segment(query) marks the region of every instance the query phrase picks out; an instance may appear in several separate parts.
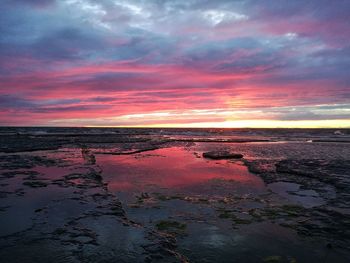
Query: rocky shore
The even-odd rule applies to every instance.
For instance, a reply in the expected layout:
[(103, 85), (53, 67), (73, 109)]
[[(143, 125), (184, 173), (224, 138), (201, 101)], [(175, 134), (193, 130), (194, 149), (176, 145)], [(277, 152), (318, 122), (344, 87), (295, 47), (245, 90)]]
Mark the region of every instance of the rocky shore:
[(280, 142), (270, 137), (255, 136), (248, 140), (228, 139), (223, 136), (209, 140), (191, 139), (159, 131), (145, 132), (135, 130), (130, 133), (106, 134), (32, 134), (3, 133), (0, 137), (0, 262), (223, 262), (312, 262), (350, 262), (350, 148), (344, 142)]

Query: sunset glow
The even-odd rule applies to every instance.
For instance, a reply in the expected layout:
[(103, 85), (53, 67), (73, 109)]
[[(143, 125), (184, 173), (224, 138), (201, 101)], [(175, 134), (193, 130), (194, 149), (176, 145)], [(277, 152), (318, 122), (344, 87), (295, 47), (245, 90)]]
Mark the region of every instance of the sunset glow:
[(172, 1), (76, 0), (18, 0), (14, 1), (6, 0), (1, 3), (0, 15), (0, 126), (78, 126), (127, 127), (288, 127), (292, 128), (327, 127), (343, 128), (350, 127), (350, 24), (349, 20), (350, 2), (344, 1), (303, 1), (216, 1), (176, 0)]

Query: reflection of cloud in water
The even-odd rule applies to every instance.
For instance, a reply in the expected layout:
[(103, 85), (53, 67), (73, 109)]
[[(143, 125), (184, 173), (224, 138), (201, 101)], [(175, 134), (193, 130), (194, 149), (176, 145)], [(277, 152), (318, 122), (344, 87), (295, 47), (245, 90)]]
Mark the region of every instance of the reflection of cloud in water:
[(208, 160), (201, 158), (196, 158), (192, 152), (179, 147), (171, 147), (173, 148), (160, 149), (153, 151), (152, 155), (146, 154), (141, 154), (137, 156), (124, 156), (102, 155), (97, 156), (97, 163), (102, 167), (104, 180), (108, 181), (109, 189), (115, 191), (150, 190), (151, 187), (177, 189), (191, 188), (196, 186), (210, 183), (219, 186), (225, 182), (229, 183), (236, 188), (244, 186), (253, 190), (262, 189), (264, 185), (261, 179), (254, 175), (250, 174), (245, 166), (235, 163), (231, 163), (227, 161), (218, 161)]

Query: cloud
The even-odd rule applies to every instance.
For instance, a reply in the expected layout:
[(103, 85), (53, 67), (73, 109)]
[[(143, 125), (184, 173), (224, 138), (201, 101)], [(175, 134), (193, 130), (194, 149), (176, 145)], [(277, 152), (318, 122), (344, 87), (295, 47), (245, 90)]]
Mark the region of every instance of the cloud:
[(4, 110), (5, 109), (11, 108), (16, 109), (26, 109), (32, 107), (33, 105), (31, 102), (25, 99), (18, 96), (12, 95), (0, 95), (0, 108)]
[(38, 8), (44, 8), (55, 4), (56, 0), (4, 0), (4, 4), (7, 4), (8, 6), (15, 5), (24, 5), (33, 7)]
[[(333, 5), (326, 1), (262, 1), (244, 0), (240, 1), (154, 0), (145, 1), (107, 0), (69, 0), (9, 1), (5, 0), (0, 11), (0, 106), (7, 114), (10, 123), (23, 122), (21, 115), (35, 120), (36, 124), (52, 119), (59, 121), (88, 114), (101, 118), (112, 118), (125, 115), (146, 114), (162, 111), (168, 112), (182, 109), (184, 113), (195, 110), (226, 109), (245, 109), (247, 114), (240, 114), (241, 118), (254, 117), (253, 108), (265, 112), (265, 117), (285, 120), (339, 118), (344, 114), (337, 109), (327, 109), (327, 113), (316, 112), (308, 108), (304, 112), (270, 113), (268, 107), (317, 107), (321, 105), (345, 105), (350, 97), (348, 69), (350, 65), (350, 24), (348, 17), (350, 5), (346, 0)], [(190, 120), (195, 122), (222, 121), (221, 116), (217, 119), (192, 112), (193, 116), (182, 120), (185, 124)], [(172, 116), (168, 123), (181, 122), (181, 112)], [(142, 120), (148, 124), (160, 120)]]

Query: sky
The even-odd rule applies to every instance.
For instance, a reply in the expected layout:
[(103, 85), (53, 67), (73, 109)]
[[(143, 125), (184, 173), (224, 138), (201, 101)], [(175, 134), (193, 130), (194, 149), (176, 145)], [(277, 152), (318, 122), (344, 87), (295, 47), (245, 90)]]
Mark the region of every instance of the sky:
[(258, 0), (138, 0), (1, 0), (0, 15), (0, 126), (128, 126), (183, 127), (350, 127), (350, 1), (346, 0)]

